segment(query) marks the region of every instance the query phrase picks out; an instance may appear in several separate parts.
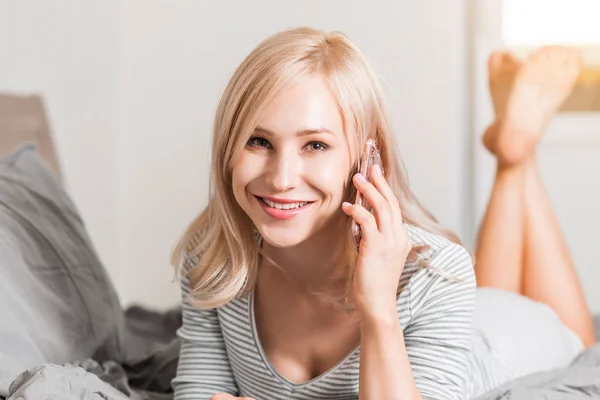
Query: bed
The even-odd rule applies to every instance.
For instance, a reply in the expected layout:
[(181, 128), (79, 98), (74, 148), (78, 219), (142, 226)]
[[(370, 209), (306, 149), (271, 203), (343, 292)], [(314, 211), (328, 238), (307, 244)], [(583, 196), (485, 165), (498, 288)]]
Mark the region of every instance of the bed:
[[(62, 186), (60, 166), (56, 158), (41, 98), (34, 96), (0, 95), (0, 270), (3, 278), (0, 283), (0, 398), (17, 399), (64, 398), (168, 400), (173, 398), (170, 382), (175, 375), (179, 353), (179, 343), (175, 332), (181, 324), (181, 312), (179, 308), (160, 313), (138, 307), (122, 309), (113, 285), (95, 252), (79, 213)], [(512, 381), (479, 397), (478, 400), (507, 399), (585, 399), (600, 398), (600, 343), (584, 352), (566, 368), (543, 372)]]

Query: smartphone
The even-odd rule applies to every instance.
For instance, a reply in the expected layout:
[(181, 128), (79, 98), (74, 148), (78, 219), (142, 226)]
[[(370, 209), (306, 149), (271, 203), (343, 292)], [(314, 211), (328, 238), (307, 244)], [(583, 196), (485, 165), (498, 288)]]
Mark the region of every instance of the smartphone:
[[(359, 171), (370, 183), (370, 172), (373, 165), (379, 165), (383, 174), (384, 172), (380, 154), (373, 139), (366, 140), (366, 142), (359, 166)], [(357, 250), (358, 250), (362, 236), (360, 227), (354, 220), (352, 223), (352, 232)], [(360, 205), (367, 209), (371, 213), (373, 208), (358, 190), (357, 192), (355, 204)]]

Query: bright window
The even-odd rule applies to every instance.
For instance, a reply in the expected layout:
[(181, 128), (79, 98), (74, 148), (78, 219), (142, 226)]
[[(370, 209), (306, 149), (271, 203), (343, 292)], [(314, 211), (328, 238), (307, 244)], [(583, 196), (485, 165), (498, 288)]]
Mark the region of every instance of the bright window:
[(560, 44), (586, 46), (595, 45), (600, 46), (600, 0), (503, 0), (503, 20), (502, 27), (504, 43), (509, 47), (535, 47), (548, 44)]

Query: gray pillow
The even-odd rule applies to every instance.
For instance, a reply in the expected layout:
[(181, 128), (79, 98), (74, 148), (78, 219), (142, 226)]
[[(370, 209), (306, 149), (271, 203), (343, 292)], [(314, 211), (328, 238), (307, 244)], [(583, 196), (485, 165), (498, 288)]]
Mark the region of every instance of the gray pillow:
[(0, 396), (7, 396), (9, 383), (27, 368), (46, 363), (60, 364), (93, 358), (100, 362), (110, 359), (120, 361), (123, 355), (121, 345), (124, 326), (124, 317), (116, 292), (96, 254), (86, 232), (85, 227), (74, 205), (56, 178), (41, 160), (34, 144), (25, 144), (0, 160)]

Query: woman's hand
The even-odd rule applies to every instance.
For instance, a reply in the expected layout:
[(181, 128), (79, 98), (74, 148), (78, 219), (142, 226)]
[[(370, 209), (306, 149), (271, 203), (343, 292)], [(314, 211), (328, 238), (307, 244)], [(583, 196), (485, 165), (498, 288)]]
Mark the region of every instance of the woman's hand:
[(225, 393), (217, 393), (210, 398), (210, 400), (255, 400), (255, 399), (248, 397), (236, 397), (232, 395)]
[(362, 233), (357, 263), (354, 275), (354, 303), (361, 321), (379, 321), (392, 322), (391, 319), (397, 319), (396, 304), (397, 289), (407, 256), (411, 249), (412, 245), (403, 224), (401, 212), (398, 200), (382, 174), (380, 169), (376, 164), (371, 171), (371, 183), (367, 182), (362, 174), (356, 174), (353, 179), (354, 184), (373, 208), (373, 215), (362, 206), (344, 202), (342, 206), (343, 211), (354, 219), (360, 226)]

